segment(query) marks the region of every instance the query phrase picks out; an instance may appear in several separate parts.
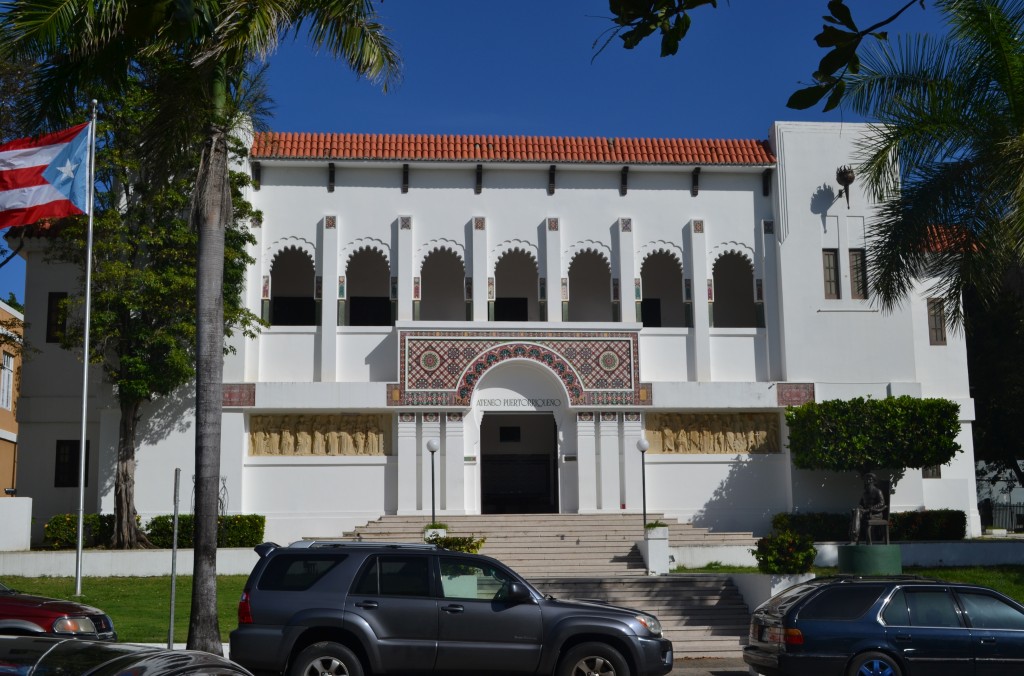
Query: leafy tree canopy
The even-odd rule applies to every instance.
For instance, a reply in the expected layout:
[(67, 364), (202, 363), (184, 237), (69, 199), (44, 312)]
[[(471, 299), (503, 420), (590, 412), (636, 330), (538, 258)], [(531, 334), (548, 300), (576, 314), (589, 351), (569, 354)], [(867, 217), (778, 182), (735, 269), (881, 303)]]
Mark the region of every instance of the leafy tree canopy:
[[(822, 30), (814, 39), (819, 47), (828, 50), (812, 75), (814, 84), (794, 92), (786, 104), (789, 108), (806, 109), (816, 105), (827, 96), (823, 110), (828, 111), (839, 105), (845, 92), (844, 74), (859, 72), (860, 61), (857, 53), (865, 39), (887, 40), (887, 33), (880, 30), (897, 20), (901, 14), (915, 5), (925, 8), (925, 0), (906, 0), (897, 11), (865, 28), (860, 28), (844, 0), (828, 0)], [(608, 0), (614, 24), (598, 51), (603, 50), (613, 38), (621, 38), (624, 48), (632, 49), (656, 32), (661, 35), (661, 57), (675, 55), (692, 24), (691, 11), (706, 5), (717, 8), (718, 0)]]
[(859, 398), (809, 403), (787, 409), (786, 418), (789, 429), (789, 444), (794, 465), (800, 468), (842, 472), (855, 471), (862, 473), (887, 469), (894, 482), (901, 478), (906, 468), (917, 468), (945, 464), (962, 450), (956, 440), (960, 428), (958, 404), (945, 399), (919, 399), (908, 396), (880, 399)]

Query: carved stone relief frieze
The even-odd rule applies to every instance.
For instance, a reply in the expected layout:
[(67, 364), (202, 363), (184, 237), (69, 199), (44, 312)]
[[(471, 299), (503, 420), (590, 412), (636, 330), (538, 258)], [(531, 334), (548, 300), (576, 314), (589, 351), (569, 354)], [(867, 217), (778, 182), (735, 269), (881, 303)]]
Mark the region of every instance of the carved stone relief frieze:
[(255, 415), (250, 417), (249, 454), (263, 456), (288, 455), (353, 456), (360, 455), (373, 456), (390, 455), (391, 416), (378, 414), (357, 415), (351, 414), (299, 414), (295, 415)]
[(650, 453), (684, 454), (723, 454), (776, 453), (780, 451), (779, 415), (772, 413), (697, 414), (686, 413), (647, 413), (644, 433), (650, 444)]

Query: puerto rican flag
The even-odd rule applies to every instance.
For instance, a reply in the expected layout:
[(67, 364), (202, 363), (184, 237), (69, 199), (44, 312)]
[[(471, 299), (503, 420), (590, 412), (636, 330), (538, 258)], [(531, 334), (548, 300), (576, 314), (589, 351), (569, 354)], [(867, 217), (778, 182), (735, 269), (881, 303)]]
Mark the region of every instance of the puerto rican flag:
[(57, 218), (88, 213), (88, 195), (90, 122), (67, 129), (33, 138), (16, 139), (0, 146), (0, 228), (32, 224), (47, 218)]

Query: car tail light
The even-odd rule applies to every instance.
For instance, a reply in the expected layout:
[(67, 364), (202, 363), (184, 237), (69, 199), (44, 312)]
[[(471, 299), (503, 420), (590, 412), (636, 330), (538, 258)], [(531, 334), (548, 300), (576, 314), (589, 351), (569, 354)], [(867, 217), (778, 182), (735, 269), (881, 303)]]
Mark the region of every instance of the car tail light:
[(247, 591), (243, 591), (238, 606), (238, 622), (240, 625), (245, 624), (252, 624), (253, 620)]
[(788, 646), (804, 645), (804, 638), (800, 629), (788, 628), (784, 632), (784, 643)]

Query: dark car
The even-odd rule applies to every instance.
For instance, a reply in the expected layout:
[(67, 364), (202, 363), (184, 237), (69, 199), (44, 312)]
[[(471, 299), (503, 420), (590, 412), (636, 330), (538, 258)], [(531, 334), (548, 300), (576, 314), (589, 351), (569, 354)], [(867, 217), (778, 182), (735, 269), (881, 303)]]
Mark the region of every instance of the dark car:
[(672, 670), (672, 642), (662, 637), (658, 619), (646, 613), (596, 602), (567, 601), (545, 596), (500, 562), (485, 556), (452, 552), (429, 545), (400, 545), (384, 543), (303, 543), (284, 547), (268, 543), (255, 548), (261, 557), (246, 583), (238, 608), (239, 627), (230, 634), (230, 657), (254, 672), (286, 672), (291, 676), (314, 676), (406, 673), (535, 674), (622, 676), (659, 676)]
[(115, 641), (117, 637), (111, 618), (102, 611), (93, 607), (75, 602), (55, 599), (22, 593), (0, 584), (0, 635), (45, 635)]
[(986, 587), (911, 577), (835, 577), (820, 578), (789, 588), (758, 607), (751, 620), (748, 646), (744, 648), (744, 659), (752, 671), (766, 675), (851, 676), (937, 676), (958, 675), (991, 676), (1024, 673), (1024, 605)]
[(250, 672), (222, 657), (199, 651), (171, 650), (137, 645), (44, 637), (22, 637), (0, 636), (0, 675), (9, 674), (41, 676), (179, 676), (198, 674), (209, 676), (251, 676)]

